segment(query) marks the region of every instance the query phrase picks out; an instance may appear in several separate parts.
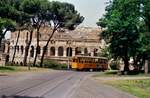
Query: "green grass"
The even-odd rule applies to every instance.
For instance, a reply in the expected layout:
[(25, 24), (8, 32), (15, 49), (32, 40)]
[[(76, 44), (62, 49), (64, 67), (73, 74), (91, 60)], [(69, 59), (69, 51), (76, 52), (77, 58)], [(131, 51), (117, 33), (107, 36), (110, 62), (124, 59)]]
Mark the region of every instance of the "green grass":
[[(118, 70), (110, 70), (112, 71), (109, 70), (107, 71), (98, 73), (93, 76), (94, 77), (120, 77), (120, 75), (117, 74), (118, 72)], [(133, 74), (133, 72), (127, 75), (121, 75), (121, 76), (125, 77), (138, 77), (145, 76), (150, 77), (150, 74), (146, 75), (143, 73), (137, 73)]]
[(31, 67), (31, 70), (28, 70), (28, 67), (14, 66), (0, 66), (0, 73), (8, 73), (21, 72), (27, 72), (32, 71), (32, 72), (36, 71), (34, 72), (39, 71), (47, 71), (50, 69), (43, 68)]
[(118, 88), (122, 90), (132, 94), (133, 95), (137, 96), (139, 98), (150, 98), (150, 79), (146, 79), (144, 80), (121, 80), (117, 81), (117, 80), (106, 82), (105, 83), (105, 84), (109, 84), (110, 85)]
[[(129, 93), (138, 97), (139, 98), (150, 98), (150, 78), (146, 79), (142, 79), (144, 77), (150, 77), (150, 74), (146, 75), (144, 75), (144, 73), (135, 74), (123, 75), (119, 76), (121, 75), (117, 75), (117, 70), (113, 71), (109, 71), (97, 73), (97, 74), (92, 77), (98, 78), (99, 77), (103, 79), (101, 80), (100, 81), (100, 82), (105, 84), (113, 86), (121, 90)], [(123, 79), (123, 77), (134, 77), (130, 79), (133, 79), (131, 80), (127, 79)], [(106, 79), (105, 81), (105, 77), (110, 77), (110, 79), (108, 80)], [(139, 78), (140, 78), (140, 80), (137, 80), (136, 77)]]
[(0, 70), (1, 73), (8, 72), (12, 72), (16, 70), (15, 67), (7, 67), (2, 66), (1, 65)]

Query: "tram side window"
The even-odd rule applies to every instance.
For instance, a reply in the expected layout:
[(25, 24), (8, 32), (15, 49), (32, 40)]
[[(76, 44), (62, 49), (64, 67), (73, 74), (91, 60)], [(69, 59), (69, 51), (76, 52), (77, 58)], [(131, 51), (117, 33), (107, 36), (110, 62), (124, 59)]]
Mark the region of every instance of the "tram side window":
[(87, 60), (85, 58), (85, 63), (87, 63)]
[(103, 63), (102, 59), (101, 61), (100, 59), (100, 63)]
[(100, 58), (98, 62), (101, 63), (101, 59)]
[(77, 58), (75, 62), (78, 62), (79, 60)]
[(85, 63), (88, 63), (88, 59), (87, 60), (86, 58)]
[(105, 60), (103, 60), (103, 64), (105, 64)]
[(81, 63), (84, 63), (84, 60), (82, 58)]
[(107, 64), (107, 60), (104, 60), (104, 64)]
[(79, 58), (78, 60), (79, 64), (81, 61)]
[(88, 59), (86, 59), (86, 63), (88, 63)]
[(80, 63), (82, 63), (82, 59), (80, 59)]
[(76, 62), (75, 58), (74, 60), (73, 58), (73, 62)]
[(89, 63), (92, 63), (92, 59), (89, 59)]
[(95, 59), (95, 63), (98, 63), (98, 59)]
[(102, 59), (101, 61), (102, 65), (104, 63)]
[(85, 59), (82, 59), (82, 62), (85, 63)]
[(96, 63), (95, 59), (91, 60), (94, 62), (92, 63)]

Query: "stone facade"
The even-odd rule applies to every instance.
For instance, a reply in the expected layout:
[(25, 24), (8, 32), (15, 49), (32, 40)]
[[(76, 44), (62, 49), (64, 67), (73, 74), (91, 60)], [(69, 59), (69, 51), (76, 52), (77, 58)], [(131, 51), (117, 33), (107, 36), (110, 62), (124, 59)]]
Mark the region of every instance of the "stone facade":
[[(105, 46), (105, 42), (99, 38), (100, 29), (98, 28), (84, 27), (80, 27), (75, 30), (71, 31), (65, 30), (58, 30), (54, 35), (52, 39), (49, 44), (46, 55), (45, 56), (46, 59), (54, 59), (63, 63), (66, 63), (69, 57), (82, 54), (83, 55), (93, 56), (97, 56), (97, 53), (100, 52), (100, 47), (104, 47)], [(26, 42), (28, 42), (29, 34), (27, 31), (22, 31), (20, 35), (19, 41), (17, 46), (15, 47), (17, 48), (15, 60), (13, 60), (17, 63), (22, 63), (25, 51)], [(40, 60), (43, 50), (43, 48), (46, 44), (47, 40), (50, 35), (51, 29), (45, 27), (40, 30), (40, 44), (39, 49), (38, 60)], [(27, 62), (33, 62), (36, 50), (36, 32), (34, 32), (32, 42), (29, 51), (28, 59)], [(13, 32), (11, 33), (10, 46), (10, 61), (11, 61), (14, 50), (15, 45), (17, 38), (17, 36), (18, 32)]]
[(7, 62), (9, 61), (9, 47), (10, 43), (9, 40), (2, 40), (2, 42), (0, 46), (0, 66), (4, 66), (6, 63)]

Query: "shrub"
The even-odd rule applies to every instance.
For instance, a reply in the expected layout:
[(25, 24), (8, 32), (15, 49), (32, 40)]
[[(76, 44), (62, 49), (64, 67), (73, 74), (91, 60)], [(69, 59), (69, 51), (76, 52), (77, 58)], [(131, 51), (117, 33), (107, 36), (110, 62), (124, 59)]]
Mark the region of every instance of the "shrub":
[(119, 63), (116, 61), (112, 61), (110, 64), (111, 69), (114, 70), (118, 70)]
[[(58, 63), (56, 61), (48, 60), (44, 60), (43, 65), (45, 68), (49, 68), (59, 70), (61, 70), (64, 69), (62, 70), (67, 69), (67, 65)], [(39, 64), (37, 64), (37, 67), (39, 67)]]
[(8, 62), (4, 65), (7, 66), (20, 66), (20, 64), (16, 64), (11, 62)]

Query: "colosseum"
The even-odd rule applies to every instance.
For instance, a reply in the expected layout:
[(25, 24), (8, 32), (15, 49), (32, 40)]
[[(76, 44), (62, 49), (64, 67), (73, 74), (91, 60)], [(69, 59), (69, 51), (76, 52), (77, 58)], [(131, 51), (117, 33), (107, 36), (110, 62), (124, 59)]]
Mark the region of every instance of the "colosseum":
[[(45, 55), (45, 58), (48, 59), (56, 60), (62, 63), (66, 63), (68, 59), (69, 58), (76, 55), (95, 56), (97, 56), (99, 52), (100, 54), (101, 48), (105, 46), (105, 42), (99, 38), (100, 28), (86, 27), (79, 27), (72, 31), (66, 30), (58, 30), (54, 35), (50, 42)], [(26, 31), (22, 31), (20, 35), (18, 45), (16, 46), (17, 52), (16, 50), (16, 55), (14, 61), (19, 64), (23, 62), (23, 58), (24, 56), (26, 43), (28, 42), (29, 37), (29, 33)], [(44, 28), (40, 30), (40, 43), (38, 55), (38, 60), (40, 60), (43, 50), (43, 49), (46, 44), (47, 40), (51, 33), (50, 34), (51, 30), (49, 29)], [(27, 61), (28, 63), (33, 62), (35, 55), (37, 45), (36, 44), (36, 32), (33, 33), (32, 42), (29, 51), (29, 53)], [(16, 42), (17, 38), (18, 32), (12, 32), (11, 35), (10, 42), (9, 61), (13, 60), (12, 59), (12, 55), (13, 55)]]

